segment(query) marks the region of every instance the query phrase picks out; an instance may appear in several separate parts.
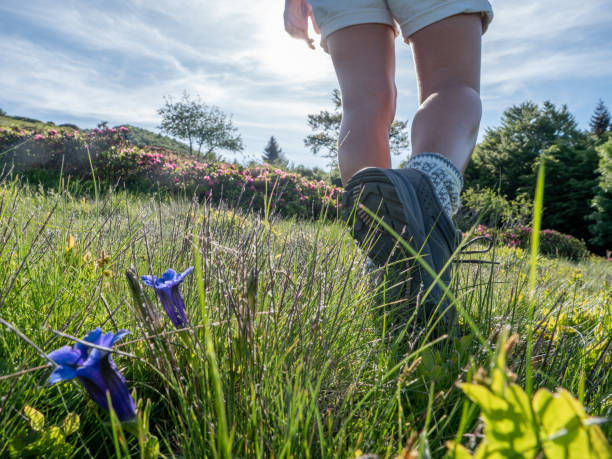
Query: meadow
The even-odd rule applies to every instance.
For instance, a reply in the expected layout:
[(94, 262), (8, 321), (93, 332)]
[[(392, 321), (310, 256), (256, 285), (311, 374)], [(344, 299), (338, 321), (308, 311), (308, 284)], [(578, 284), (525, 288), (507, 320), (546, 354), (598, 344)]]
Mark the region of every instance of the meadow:
[[(500, 264), (455, 264), (454, 289), (461, 313), (461, 337), (432, 336), (409, 317), (401, 330), (389, 331), (388, 313), (397, 306), (386, 301), (387, 285), (366, 268), (365, 258), (341, 220), (282, 218), (271, 209), (272, 190), (265, 196), (263, 209), (254, 212), (190, 194), (137, 194), (111, 189), (97, 189), (95, 195), (78, 194), (65, 189), (36, 187), (5, 175), (0, 186), (0, 395), (0, 457), (295, 457), (466, 457), (479, 446), (474, 457), (609, 457), (612, 409), (612, 271), (610, 262), (596, 256), (576, 261), (538, 256), (533, 289), (529, 290), (530, 254), (521, 248), (498, 247), (475, 257)], [(105, 332), (125, 329), (131, 333), (114, 345), (114, 359), (136, 401), (137, 420), (123, 423), (91, 400), (79, 381), (48, 385), (52, 367), (47, 353), (80, 339), (99, 326)], [(138, 275), (159, 275), (170, 268), (180, 272), (194, 266), (181, 287), (189, 321), (178, 330), (164, 312), (153, 290), (138, 281)]]

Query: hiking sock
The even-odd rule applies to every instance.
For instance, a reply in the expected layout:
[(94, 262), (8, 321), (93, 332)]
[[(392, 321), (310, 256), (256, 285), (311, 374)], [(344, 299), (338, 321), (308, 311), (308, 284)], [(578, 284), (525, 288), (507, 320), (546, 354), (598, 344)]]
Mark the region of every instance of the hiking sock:
[(463, 185), (463, 177), (461, 173), (452, 162), (442, 155), (437, 153), (424, 153), (413, 156), (408, 162), (405, 167), (419, 170), (425, 173), (431, 179), (437, 196), (448, 217), (452, 217), (458, 211), (460, 204), (460, 195)]

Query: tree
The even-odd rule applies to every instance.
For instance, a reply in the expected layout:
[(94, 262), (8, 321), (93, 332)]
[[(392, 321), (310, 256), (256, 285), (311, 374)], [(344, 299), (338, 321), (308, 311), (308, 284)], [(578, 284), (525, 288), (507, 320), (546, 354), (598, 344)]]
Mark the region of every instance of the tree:
[(233, 125), (231, 119), (217, 107), (210, 107), (203, 103), (198, 96), (194, 99), (185, 91), (180, 101), (174, 102), (171, 97), (165, 97), (165, 106), (158, 110), (158, 114), (163, 118), (159, 128), (165, 133), (188, 142), (190, 154), (193, 154), (193, 147), (195, 143), (200, 154), (203, 146), (207, 148), (206, 155), (210, 156), (216, 147), (232, 151), (242, 151), (243, 147), (242, 140), (236, 129)]
[(596, 148), (599, 155), (599, 177), (596, 195), (592, 202), (592, 206), (594, 209), (591, 219), (595, 223), (590, 227), (593, 237), (590, 241), (596, 248), (602, 251), (612, 249), (612, 136), (610, 136), (606, 142)]
[(537, 169), (540, 161), (545, 160), (546, 174), (544, 201), (543, 226), (588, 240), (591, 236), (587, 218), (591, 210), (584, 204), (591, 202), (595, 194), (597, 179), (597, 155), (593, 140), (578, 128), (573, 116), (564, 105), (559, 108), (547, 101), (540, 107), (530, 101), (510, 108), (503, 113), (501, 126), (487, 131), (483, 140), (476, 148), (472, 160), (465, 173), (466, 185), (495, 189), (507, 199), (513, 200), (523, 195), (530, 199), (534, 196)]
[(511, 200), (522, 194), (533, 196), (536, 179), (536, 161), (542, 153), (563, 139), (566, 148), (574, 149), (585, 142), (585, 136), (579, 130), (572, 114), (563, 106), (559, 109), (549, 101), (544, 102), (541, 108), (535, 103), (529, 101), (511, 107), (503, 113), (501, 126), (486, 130), (483, 141), (477, 145), (465, 175), (466, 183), (470, 185), (497, 189), (500, 194)]
[(0, 116), (5, 116), (7, 115), (6, 111), (4, 111), (1, 107), (0, 110)]
[[(337, 163), (338, 144), (344, 140), (339, 138), (340, 128), (342, 116), (342, 104), (340, 91), (337, 89), (333, 89), (331, 96), (334, 107), (333, 111), (323, 110), (316, 114), (308, 114), (308, 124), (313, 132), (304, 139), (305, 146), (310, 148), (314, 155), (320, 154), (324, 157), (330, 159), (330, 166), (335, 167)], [(408, 122), (396, 120), (392, 123), (389, 134), (390, 150), (392, 154), (399, 155), (409, 147)]]
[(267, 145), (264, 150), (264, 153), (262, 157), (264, 161), (270, 164), (281, 164), (286, 162), (283, 151), (279, 146), (277, 141), (274, 136), (271, 136)]
[(610, 124), (611, 120), (610, 114), (602, 99), (599, 99), (598, 103), (591, 118), (590, 123), (591, 132), (599, 139), (601, 139), (603, 135), (611, 126)]
[(229, 117), (216, 107), (207, 107), (202, 103), (202, 112), (203, 116), (199, 119), (196, 125), (195, 140), (198, 146), (198, 152), (202, 154), (202, 147), (206, 146), (207, 150), (205, 154), (207, 158), (212, 157), (216, 148), (236, 152), (243, 151), (243, 143), (236, 127), (232, 125), (231, 116)]

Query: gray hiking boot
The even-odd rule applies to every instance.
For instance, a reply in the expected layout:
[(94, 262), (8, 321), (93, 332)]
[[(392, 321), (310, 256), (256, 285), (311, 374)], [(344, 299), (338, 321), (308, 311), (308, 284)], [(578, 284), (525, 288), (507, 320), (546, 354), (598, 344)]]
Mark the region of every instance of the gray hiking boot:
[(447, 287), (451, 279), (451, 265), (448, 261), (457, 247), (459, 240), (455, 226), (444, 211), (435, 193), (432, 183), (426, 174), (416, 169), (397, 169), (365, 168), (356, 173), (346, 186), (342, 201), (345, 217), (348, 221), (353, 235), (377, 266), (386, 266), (394, 291), (402, 297), (400, 316), (407, 320), (414, 312), (414, 308), (418, 306), (417, 319), (421, 325), (437, 323), (433, 335), (457, 333), (456, 311), (437, 282), (425, 297), (425, 293), (434, 283), (432, 277), (399, 242), (372, 219), (357, 203), (361, 204), (369, 209), (398, 233), (429, 265), (437, 273), (443, 272), (440, 279)]

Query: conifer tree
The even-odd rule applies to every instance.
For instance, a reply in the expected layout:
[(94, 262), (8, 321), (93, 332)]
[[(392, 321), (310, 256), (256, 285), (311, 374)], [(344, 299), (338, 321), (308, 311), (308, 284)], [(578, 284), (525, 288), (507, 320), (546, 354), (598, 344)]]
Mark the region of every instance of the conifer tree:
[(280, 162), (284, 162), (284, 156), (283, 152), (274, 136), (271, 136), (267, 145), (264, 150), (264, 153), (262, 157), (264, 162), (271, 164), (276, 164)]
[[(316, 114), (308, 114), (308, 124), (313, 132), (304, 139), (304, 145), (309, 148), (315, 155), (319, 154), (323, 157), (330, 159), (330, 166), (336, 169), (337, 163), (338, 143), (344, 140), (339, 138), (342, 115), (342, 105), (341, 94), (338, 89), (334, 89), (331, 94), (331, 97), (334, 107), (333, 111), (323, 110)], [(390, 128), (389, 137), (390, 152), (395, 155), (407, 154), (410, 145), (409, 136), (408, 121), (394, 120)]]
[(609, 112), (602, 99), (599, 99), (598, 103), (593, 114), (591, 118), (590, 123), (591, 132), (600, 140), (606, 131), (610, 129), (611, 125), (611, 117)]
[(596, 195), (592, 202), (594, 213), (590, 216), (594, 223), (590, 228), (593, 237), (590, 242), (600, 251), (608, 250), (612, 249), (612, 136), (608, 140), (597, 148), (599, 155), (599, 181)]

